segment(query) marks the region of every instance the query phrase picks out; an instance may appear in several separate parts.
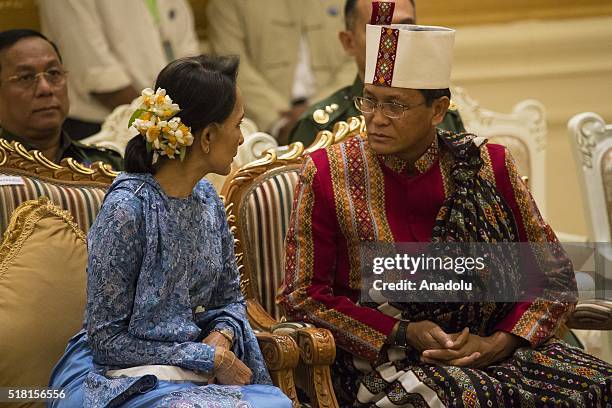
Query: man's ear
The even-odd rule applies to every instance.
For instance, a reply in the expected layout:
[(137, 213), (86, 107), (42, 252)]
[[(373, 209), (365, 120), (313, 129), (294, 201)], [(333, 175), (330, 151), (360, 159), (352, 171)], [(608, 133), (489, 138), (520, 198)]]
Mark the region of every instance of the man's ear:
[(450, 101), (448, 97), (444, 96), (435, 100), (432, 105), (433, 111), (432, 124), (434, 127), (439, 125), (443, 121), (446, 114), (450, 105)]
[(355, 57), (355, 48), (354, 33), (348, 29), (344, 31), (340, 31), (338, 34), (339, 39), (346, 53), (351, 57)]

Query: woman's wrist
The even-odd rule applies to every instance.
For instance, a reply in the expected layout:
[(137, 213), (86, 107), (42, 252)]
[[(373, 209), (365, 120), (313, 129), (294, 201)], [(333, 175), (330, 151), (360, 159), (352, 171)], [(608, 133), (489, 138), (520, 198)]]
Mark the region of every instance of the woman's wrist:
[(234, 364), (237, 358), (235, 354), (227, 349), (217, 346), (215, 348), (214, 369), (215, 371), (221, 369), (225, 370), (229, 370)]
[(218, 327), (213, 329), (212, 328), (211, 333), (216, 332), (222, 335), (229, 343), (231, 348), (232, 345), (233, 347), (234, 335), (233, 330), (230, 329), (225, 327)]
[(226, 354), (226, 350), (225, 348), (216, 346), (218, 347), (214, 347), (214, 370), (216, 370), (220, 368), (225, 363), (226, 363), (227, 358)]

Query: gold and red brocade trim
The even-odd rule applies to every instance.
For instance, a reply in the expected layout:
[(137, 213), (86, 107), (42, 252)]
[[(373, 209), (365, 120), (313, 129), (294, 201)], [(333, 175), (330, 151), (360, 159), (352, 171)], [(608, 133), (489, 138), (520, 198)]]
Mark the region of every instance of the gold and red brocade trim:
[[(293, 286), (289, 290), (290, 294), (285, 301), (289, 302), (294, 310), (299, 310), (305, 315), (301, 317), (319, 326), (329, 328), (333, 331), (338, 343), (344, 344), (353, 353), (374, 358), (386, 340), (386, 336), (365, 324), (326, 306), (308, 296), (306, 290), (311, 285), (314, 269), (314, 244), (312, 232), (312, 216), (314, 201), (314, 194), (312, 186), (317, 170), (315, 165), (311, 158), (307, 158), (301, 172), (301, 179), (296, 189), (295, 199), (293, 205), (291, 223), (287, 232), (285, 265), (286, 269), (286, 284)], [(345, 342), (341, 341), (346, 338)]]
[(494, 185), (496, 184), (496, 181), (492, 163), (489, 150), (486, 146), (486, 144), (483, 144), (480, 149), (481, 157), (483, 161), (483, 165), (479, 172), (480, 177), (488, 181)]
[(505, 166), (507, 170), (517, 204), (519, 208), (527, 237), (527, 241), (532, 242), (547, 242), (547, 238), (542, 226), (545, 224), (529, 191), (519, 174), (515, 163), (512, 157), (506, 149), (505, 160)]
[[(518, 322), (513, 326), (512, 333), (526, 339), (534, 346), (538, 345), (556, 332), (565, 319), (574, 308), (573, 304), (551, 301), (543, 299), (536, 299), (522, 315)], [(514, 196), (519, 209), (522, 222), (529, 242), (546, 243), (559, 243), (550, 228), (543, 219), (527, 187), (520, 177), (515, 162), (507, 150), (505, 156), (505, 165), (512, 187)], [(542, 257), (550, 257), (549, 250), (543, 254), (534, 247), (534, 253), (536, 260), (541, 268), (550, 267), (549, 259), (542, 259)]]
[[(295, 199), (293, 203), (292, 214), (289, 227), (287, 232), (285, 246), (285, 263), (286, 283), (295, 287), (299, 287), (312, 281), (314, 262), (314, 245), (312, 231), (312, 214), (314, 202), (314, 193), (312, 189), (312, 184), (317, 170), (311, 158), (309, 156), (305, 162), (300, 173), (301, 180), (296, 187)], [(297, 233), (299, 228), (300, 234)], [(300, 238), (298, 242), (298, 235)]]
[(380, 158), (384, 165), (388, 168), (394, 172), (398, 174), (404, 174), (408, 173), (408, 162), (400, 157), (393, 155), (381, 155)]
[(395, 2), (377, 1), (372, 1), (372, 13), (371, 17), (370, 24), (375, 25), (391, 25), (393, 16), (395, 6)]
[[(422, 174), (428, 171), (438, 159), (439, 149), (438, 137), (434, 137), (433, 141), (421, 157), (418, 158), (414, 164), (414, 168), (417, 173)], [(395, 155), (381, 155), (380, 158), (386, 167), (398, 174), (404, 174), (408, 173), (409, 162)]]
[(385, 200), (385, 189), (384, 176), (378, 160), (375, 153), (369, 146), (366, 138), (360, 138), (363, 154), (365, 155), (368, 171), (370, 174), (369, 181), (370, 195), (371, 216), (374, 221), (377, 233), (377, 241), (391, 243), (396, 242), (387, 219)]
[[(454, 163), (454, 158), (450, 152), (444, 149), (439, 152), (440, 158), (440, 172), (444, 191), (445, 199), (449, 197), (452, 192), (451, 172), (453, 163)], [(442, 216), (443, 214), (439, 212), (438, 217)]]
[(573, 310), (573, 306), (567, 303), (557, 302), (541, 299), (536, 299), (522, 315), (519, 320), (512, 329), (512, 333), (529, 341), (532, 346), (535, 347), (554, 335), (565, 321), (565, 317)]
[(374, 77), (372, 83), (378, 86), (386, 86), (391, 87), (397, 51), (399, 36), (399, 30), (397, 29), (383, 27), (381, 30), (381, 34)]
[(298, 291), (295, 296), (295, 300), (300, 306), (301, 310), (306, 310), (308, 314), (307, 319), (318, 327), (324, 327), (332, 330), (335, 339), (337, 344), (342, 345), (344, 349), (355, 355), (364, 357), (370, 360), (375, 359), (381, 349), (384, 345), (386, 340), (386, 336), (371, 327), (340, 312), (331, 308), (327, 308), (314, 300), (302, 291)]
[(359, 136), (327, 149), (330, 166), (331, 179), (336, 203), (336, 211), (339, 224), (347, 243), (350, 266), (349, 279), (349, 286), (353, 289), (359, 290), (361, 286), (361, 268), (360, 243), (365, 242), (393, 242), (393, 236), (386, 218), (384, 195), (384, 177), (376, 156), (367, 145), (363, 137)]
[(433, 140), (431, 144), (422, 156), (418, 158), (415, 164), (415, 170), (421, 174), (423, 174), (428, 171), (434, 164), (438, 160), (439, 154), (439, 147), (438, 136), (436, 135)]

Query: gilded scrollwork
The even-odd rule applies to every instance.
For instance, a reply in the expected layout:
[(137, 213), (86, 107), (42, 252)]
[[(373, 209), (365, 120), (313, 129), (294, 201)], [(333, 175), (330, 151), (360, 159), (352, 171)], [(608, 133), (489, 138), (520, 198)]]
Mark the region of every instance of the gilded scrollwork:
[(5, 169), (14, 170), (18, 172), (26, 172), (40, 176), (62, 181), (96, 182), (107, 185), (111, 183), (118, 174), (112, 170), (110, 166), (101, 162), (96, 162), (90, 167), (86, 167), (71, 158), (64, 158), (59, 165), (48, 160), (40, 151), (35, 150), (29, 151), (20, 143), (15, 141), (9, 142), (4, 139), (0, 139), (0, 166)]

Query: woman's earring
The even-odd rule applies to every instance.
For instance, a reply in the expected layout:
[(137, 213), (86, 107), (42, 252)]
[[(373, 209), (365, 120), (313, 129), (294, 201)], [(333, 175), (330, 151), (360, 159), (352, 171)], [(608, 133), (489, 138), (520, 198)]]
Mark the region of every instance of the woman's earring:
[(208, 154), (210, 150), (211, 149), (207, 146), (204, 150), (205, 154)]

